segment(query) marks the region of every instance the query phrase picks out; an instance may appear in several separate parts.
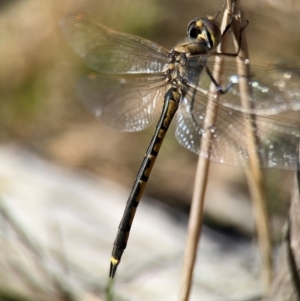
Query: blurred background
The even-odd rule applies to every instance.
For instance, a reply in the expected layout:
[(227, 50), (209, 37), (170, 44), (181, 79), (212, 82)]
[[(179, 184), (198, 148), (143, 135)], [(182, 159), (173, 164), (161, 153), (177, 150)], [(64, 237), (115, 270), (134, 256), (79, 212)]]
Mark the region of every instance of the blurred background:
[[(169, 0), (160, 1), (156, 0), (65, 0), (61, 1), (51, 0), (1, 0), (0, 5), (0, 133), (2, 149), (7, 149), (10, 155), (21, 156), (23, 152), (30, 153), (30, 159), (25, 159), (28, 169), (36, 157), (71, 171), (95, 174), (102, 179), (118, 183), (122, 189), (130, 190), (146, 149), (156, 126), (140, 133), (119, 133), (106, 128), (85, 111), (79, 101), (75, 91), (76, 81), (90, 71), (65, 42), (60, 31), (59, 22), (65, 16), (79, 13), (116, 30), (144, 37), (170, 49), (185, 36), (186, 27), (189, 21), (198, 16), (213, 15), (223, 6), (223, 1)], [(300, 41), (300, 1), (264, 1), (258, 0), (242, 2), (249, 24), (247, 28), (247, 37), (252, 61), (268, 64), (273, 63), (299, 65)], [(243, 170), (225, 165), (212, 164), (206, 206), (206, 222), (210, 228), (236, 235), (242, 235), (247, 239), (251, 240), (253, 233), (253, 223), (248, 189)], [(167, 136), (152, 173), (145, 195), (173, 208), (172, 215), (182, 214), (185, 225), (192, 195), (197, 156), (182, 148), (175, 140), (173, 126)], [(267, 174), (268, 196), (271, 201), (268, 205), (273, 212), (274, 240), (280, 239), (280, 230), (288, 207), (289, 195), (293, 182), (293, 173), (268, 169)], [(9, 193), (3, 172), (0, 182), (0, 193), (2, 197)], [(17, 165), (6, 166), (11, 173), (17, 173)], [(111, 200), (111, 214), (114, 210), (114, 202)], [(122, 200), (125, 207), (126, 198)]]

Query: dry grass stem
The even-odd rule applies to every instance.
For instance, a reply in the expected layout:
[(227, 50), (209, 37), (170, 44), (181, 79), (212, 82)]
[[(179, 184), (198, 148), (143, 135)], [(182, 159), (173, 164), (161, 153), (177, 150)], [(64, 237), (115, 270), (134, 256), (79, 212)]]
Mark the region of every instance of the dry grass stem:
[[(187, 239), (185, 252), (179, 299), (181, 301), (187, 301), (189, 298), (192, 282), (193, 271), (196, 260), (196, 256), (198, 247), (203, 220), (203, 211), (209, 168), (209, 158), (206, 158), (200, 155), (198, 161), (194, 185), (193, 195), (188, 227)], [(205, 116), (204, 125), (205, 135), (202, 137), (200, 153), (205, 153), (209, 154), (211, 150), (211, 141), (213, 138), (213, 132), (209, 130), (216, 120), (218, 112), (217, 99), (216, 86), (212, 83), (210, 89), (210, 93)], [(216, 57), (215, 66), (214, 65), (213, 75), (217, 82), (221, 82), (223, 59), (220, 57)], [(228, 23), (228, 7), (224, 13), (221, 27), (221, 31), (224, 31)], [(218, 47), (217, 52), (224, 52), (226, 42), (222, 40), (222, 44)]]
[[(247, 146), (249, 157), (249, 169), (246, 168), (246, 174), (251, 195), (251, 199), (253, 204), (253, 208), (256, 224), (258, 239), (258, 243), (262, 259), (262, 276), (266, 291), (269, 290), (272, 280), (272, 250), (270, 230), (269, 217), (266, 205), (266, 197), (264, 177), (261, 168), (261, 158), (257, 150), (260, 143), (259, 138), (255, 130), (256, 126), (254, 114), (245, 114), (245, 124), (247, 136)], [(251, 86), (247, 83), (251, 75), (248, 50), (246, 36), (246, 30), (241, 29), (246, 25), (242, 9), (239, 9), (238, 14), (240, 16), (240, 20), (234, 19), (232, 25), (233, 36), (236, 49), (239, 49), (239, 53), (237, 59), (237, 64), (238, 74), (240, 78), (239, 85), (242, 106), (247, 110), (244, 111), (251, 111), (253, 103), (251, 102), (252, 96)]]

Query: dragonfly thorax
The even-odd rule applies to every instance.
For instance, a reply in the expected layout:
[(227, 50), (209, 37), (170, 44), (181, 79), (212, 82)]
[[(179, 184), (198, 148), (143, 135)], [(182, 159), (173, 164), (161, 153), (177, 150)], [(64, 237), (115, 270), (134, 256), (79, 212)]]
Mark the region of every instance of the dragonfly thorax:
[(189, 52), (190, 48), (189, 46), (194, 46), (191, 44), (182, 44), (177, 46), (170, 51), (169, 58), (170, 63), (166, 65), (165, 71), (166, 77), (166, 81), (172, 86), (181, 90), (184, 95), (189, 89), (189, 83), (196, 84), (203, 69), (207, 62), (207, 51), (202, 47), (203, 53), (197, 55), (193, 55)]
[(174, 87), (184, 91), (187, 89), (187, 82), (188, 78), (186, 70), (186, 67), (188, 60), (186, 53), (178, 51), (177, 51), (175, 47), (170, 53), (170, 62), (166, 67), (165, 71), (166, 75), (166, 81)]

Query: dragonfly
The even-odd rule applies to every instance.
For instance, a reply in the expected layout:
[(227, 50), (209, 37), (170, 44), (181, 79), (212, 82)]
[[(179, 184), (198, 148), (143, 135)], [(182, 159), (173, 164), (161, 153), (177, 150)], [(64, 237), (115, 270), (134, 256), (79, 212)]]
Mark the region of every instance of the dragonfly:
[[(214, 18), (195, 18), (188, 25), (186, 39), (170, 51), (152, 41), (136, 36), (115, 31), (102, 25), (90, 21), (81, 15), (65, 17), (61, 23), (61, 28), (67, 42), (72, 48), (94, 72), (82, 78), (78, 84), (78, 95), (88, 110), (107, 126), (116, 130), (131, 132), (144, 130), (154, 123), (158, 124), (147, 150), (126, 205), (113, 247), (110, 264), (110, 278), (114, 277), (127, 243), (134, 216), (162, 143), (173, 117), (175, 118), (175, 136), (180, 145), (193, 152), (215, 162), (246, 166), (251, 152), (258, 152), (261, 158), (261, 167), (266, 167), (295, 170), (297, 160), (297, 150), (300, 134), (300, 123), (290, 117), (289, 113), (300, 109), (299, 73), (297, 68), (289, 68), (274, 66), (252, 65), (253, 73), (247, 80), (253, 91), (250, 101), (252, 106), (246, 109), (240, 104), (239, 79), (236, 68), (235, 58), (230, 57), (226, 58), (226, 68), (221, 80), (228, 85), (223, 90), (214, 79), (210, 71), (212, 64), (209, 57), (221, 55), (215, 51), (222, 38), (220, 27)], [(203, 125), (207, 106), (209, 86), (213, 81), (219, 97), (215, 101), (219, 107), (217, 119), (211, 125)], [(247, 149), (247, 128), (244, 123), (246, 114), (255, 115), (255, 133), (260, 142), (254, 150)], [(200, 148), (201, 140), (208, 132), (212, 133), (210, 141), (211, 147), (209, 151)]]

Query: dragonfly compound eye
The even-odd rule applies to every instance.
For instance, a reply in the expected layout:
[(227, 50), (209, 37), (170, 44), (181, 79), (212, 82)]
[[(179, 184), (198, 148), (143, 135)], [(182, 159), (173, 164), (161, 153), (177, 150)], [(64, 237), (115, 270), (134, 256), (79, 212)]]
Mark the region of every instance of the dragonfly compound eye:
[(203, 45), (209, 50), (216, 48), (220, 42), (221, 38), (221, 32), (219, 26), (215, 20), (207, 18), (196, 18), (189, 23), (187, 31), (188, 36), (189, 40), (193, 43), (198, 43)]

